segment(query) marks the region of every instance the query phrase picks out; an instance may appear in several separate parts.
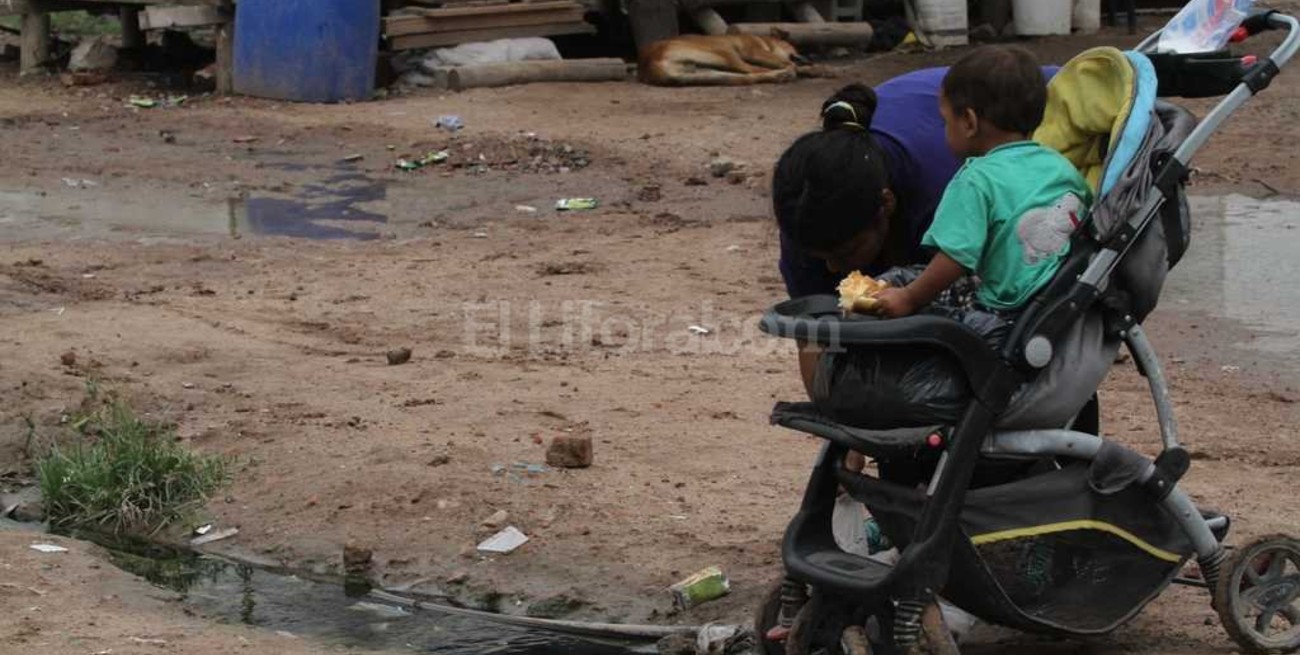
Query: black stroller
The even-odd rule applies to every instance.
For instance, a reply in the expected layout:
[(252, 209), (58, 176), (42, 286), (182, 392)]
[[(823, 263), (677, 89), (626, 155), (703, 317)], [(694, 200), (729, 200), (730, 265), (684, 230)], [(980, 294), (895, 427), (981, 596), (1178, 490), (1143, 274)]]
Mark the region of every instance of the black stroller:
[[(787, 527), (782, 547), (785, 575), (758, 610), (756, 629), (767, 653), (957, 653), (936, 606), (938, 596), (988, 622), (1029, 632), (1080, 636), (1107, 633), (1129, 620), (1174, 581), (1206, 587), (1228, 634), (1248, 653), (1285, 653), (1300, 650), (1300, 541), (1278, 535), (1232, 550), (1223, 545), (1230, 519), (1198, 509), (1177, 485), (1191, 463), (1180, 443), (1165, 378), (1140, 323), (1155, 306), (1166, 275), (1188, 247), (1189, 224), (1184, 186), (1190, 158), (1229, 115), (1269, 84), (1300, 46), (1300, 21), (1276, 12), (1253, 15), (1242, 24), (1243, 36), (1277, 28), (1290, 30), (1283, 44), (1267, 58), (1237, 57), (1225, 51), (1187, 55), (1153, 53), (1157, 32), (1133, 53), (1103, 48), (1096, 60), (1117, 69), (1126, 85), (1124, 123), (1102, 138), (1100, 191), (1089, 221), (1078, 230), (1058, 276), (1027, 306), (1002, 352), (992, 352), (980, 337), (957, 322), (925, 315), (892, 320), (842, 314), (833, 296), (815, 296), (784, 301), (765, 314), (760, 327), (769, 334), (818, 345), (824, 350), (811, 403), (778, 403), (772, 423), (825, 439), (798, 513)], [(1095, 394), (1123, 342), (1149, 382), (1164, 448), (1154, 460), (1098, 436)], [(894, 565), (842, 551), (832, 535), (831, 517), (840, 489), (865, 505), (900, 553)], [(900, 353), (943, 384), (930, 385), (916, 402), (873, 371), (888, 369), (890, 353)], [(1156, 98), (1226, 96), (1199, 124), (1188, 111)], [(850, 472), (843, 463), (851, 450), (876, 462), (876, 476)], [(1200, 580), (1179, 577), (1191, 557), (1199, 564)]]

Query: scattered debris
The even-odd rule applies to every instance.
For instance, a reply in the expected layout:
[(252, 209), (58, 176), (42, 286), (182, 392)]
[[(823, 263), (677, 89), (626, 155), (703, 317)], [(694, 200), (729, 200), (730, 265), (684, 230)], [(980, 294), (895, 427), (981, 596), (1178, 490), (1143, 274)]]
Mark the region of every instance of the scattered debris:
[(155, 108), (159, 105), (158, 101), (148, 97), (132, 95), (128, 101), (129, 105), (137, 108), (150, 109)]
[(694, 574), (687, 578), (673, 585), (669, 589), (673, 596), (674, 604), (678, 609), (685, 610), (705, 602), (719, 598), (729, 593), (730, 585), (728, 578), (717, 566), (711, 566)]
[(352, 574), (364, 573), (369, 570), (373, 560), (373, 554), (372, 549), (353, 544), (345, 544), (343, 552), (343, 558), (344, 568), (347, 573)]
[(210, 523), (196, 527), (193, 532), (196, 536), (202, 536), (207, 534), (211, 531), (214, 526)]
[(67, 186), (73, 188), (89, 188), (98, 186), (98, 183), (91, 180), (84, 179), (62, 178), (62, 182)]
[(527, 542), (529, 538), (514, 526), (507, 527), (481, 543), (477, 547), (478, 552), (493, 554), (509, 554)]
[(232, 537), (240, 533), (238, 528), (233, 527), (219, 530), (190, 539), (190, 546), (199, 546)]
[(411, 171), (418, 170), (427, 166), (443, 162), (448, 159), (449, 153), (445, 150), (440, 151), (432, 151), (417, 159), (411, 160), (403, 158), (398, 160), (395, 165), (397, 169), (405, 171)]
[(232, 142), (238, 144), (244, 144), (253, 143), (259, 141), (260, 137), (248, 135), (242, 136), (236, 136), (231, 139)]
[(1233, 373), (1238, 372), (1242, 369), (1238, 366), (1232, 365), (1225, 365), (1221, 367), (1222, 371), (1226, 373)]
[(472, 234), (472, 238), (488, 238), (488, 232), (479, 231)]
[(355, 153), (346, 156), (341, 159), (341, 162), (346, 163), (352, 163), (364, 160), (364, 154), (359, 153)]
[(725, 252), (732, 252), (730, 253), (739, 252), (744, 249), (738, 245), (730, 245), (725, 248)]
[(443, 453), (435, 456), (426, 464), (431, 467), (437, 467), (446, 465), (451, 462), (451, 455)]
[(557, 201), (555, 208), (560, 211), (569, 211), (588, 210), (595, 209), (598, 205), (598, 201), (593, 198), (565, 198)]
[(127, 638), (132, 642), (144, 645), (159, 646), (165, 646), (169, 644), (165, 639), (147, 638), (133, 637)]
[(180, 385), (185, 389), (194, 389), (195, 387), (194, 383), (190, 382), (184, 382)]
[(554, 437), (546, 454), (546, 463), (551, 466), (559, 468), (585, 468), (591, 466), (593, 459), (593, 448), (591, 436), (585, 435), (560, 435)]
[(707, 186), (708, 184), (707, 180), (696, 176), (692, 176), (685, 179), (683, 183), (687, 186)]
[(163, 142), (169, 144), (174, 144), (176, 141), (176, 137), (174, 133), (168, 130), (159, 130), (159, 135)]
[(730, 653), (747, 653), (754, 652), (754, 634), (751, 629), (741, 626), (710, 623), (701, 627), (696, 637), (695, 652), (700, 655), (722, 655)]
[(481, 522), (481, 526), (489, 528), (499, 528), (504, 525), (509, 519), (509, 513), (505, 510), (498, 510), (486, 519)]
[(724, 178), (730, 173), (738, 168), (738, 164), (734, 161), (725, 157), (718, 157), (709, 163), (709, 171), (713, 178)]
[(537, 210), (537, 208), (529, 205), (515, 205), (515, 212), (526, 213), (535, 213)]
[(30, 548), (39, 552), (48, 554), (55, 553), (61, 553), (68, 552), (68, 548), (54, 544), (40, 543), (35, 544), (31, 544)]
[(386, 357), (388, 365), (400, 365), (406, 363), (411, 359), (412, 352), (411, 348), (404, 347), (390, 350), (386, 353)]
[(712, 333), (711, 329), (698, 325), (690, 325), (687, 329), (692, 333), (698, 335), (708, 335)]
[(435, 122), (435, 127), (451, 132), (456, 132), (464, 127), (461, 117), (457, 115), (442, 115)]
[(60, 361), (63, 366), (68, 367), (73, 367), (76, 363), (76, 354), (72, 351), (67, 351), (60, 356)]

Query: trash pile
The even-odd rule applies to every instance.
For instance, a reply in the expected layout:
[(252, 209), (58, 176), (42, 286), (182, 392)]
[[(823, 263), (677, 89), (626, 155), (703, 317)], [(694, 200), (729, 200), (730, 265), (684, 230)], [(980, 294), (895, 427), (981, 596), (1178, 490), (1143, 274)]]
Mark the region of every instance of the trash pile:
[[(440, 144), (412, 147), (412, 152), (400, 156), (393, 165), (400, 170), (413, 171), (436, 165), (448, 170), (466, 170), (473, 174), (482, 174), (491, 171), (504, 171), (545, 174), (564, 173), (583, 169), (590, 165), (592, 156), (585, 150), (568, 144), (546, 140), (533, 133), (521, 133), (507, 138), (489, 137), (466, 139), (455, 136)], [(588, 209), (580, 203), (564, 209)], [(444, 125), (451, 117), (440, 117), (439, 122)], [(456, 117), (456, 130), (460, 131), (460, 119)]]

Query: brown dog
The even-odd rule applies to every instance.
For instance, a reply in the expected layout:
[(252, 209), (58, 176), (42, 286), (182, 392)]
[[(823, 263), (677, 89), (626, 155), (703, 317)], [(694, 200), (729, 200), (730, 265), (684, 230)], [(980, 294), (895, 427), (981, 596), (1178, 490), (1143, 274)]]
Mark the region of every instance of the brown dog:
[(638, 76), (643, 83), (662, 86), (706, 85), (745, 85), (768, 82), (786, 82), (794, 80), (799, 74), (798, 66), (806, 62), (791, 44), (777, 37), (742, 34), (721, 35), (685, 35), (655, 42), (639, 55)]

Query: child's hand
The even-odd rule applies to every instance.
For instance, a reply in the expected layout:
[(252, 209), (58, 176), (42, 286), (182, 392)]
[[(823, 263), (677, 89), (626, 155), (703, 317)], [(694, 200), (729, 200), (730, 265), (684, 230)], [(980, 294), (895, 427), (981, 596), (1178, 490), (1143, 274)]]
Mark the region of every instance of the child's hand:
[(888, 318), (895, 318), (907, 316), (914, 314), (918, 308), (916, 302), (908, 291), (906, 287), (891, 287), (882, 290), (875, 295), (875, 313), (879, 314)]

